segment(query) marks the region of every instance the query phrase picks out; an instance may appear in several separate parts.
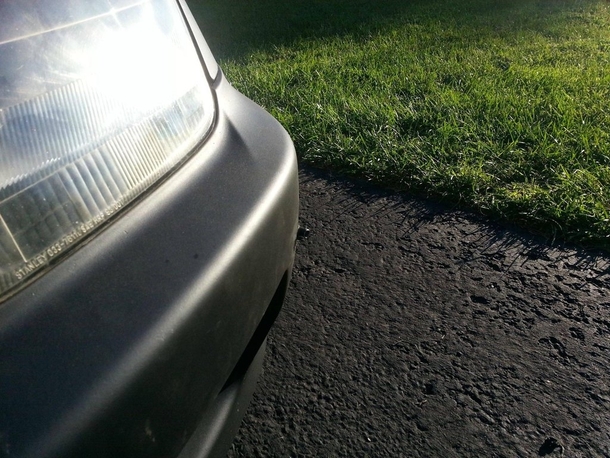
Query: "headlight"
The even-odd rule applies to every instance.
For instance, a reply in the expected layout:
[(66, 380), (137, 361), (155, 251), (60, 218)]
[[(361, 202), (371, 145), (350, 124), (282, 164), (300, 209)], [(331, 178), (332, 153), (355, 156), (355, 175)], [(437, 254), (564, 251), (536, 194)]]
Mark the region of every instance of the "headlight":
[(0, 296), (43, 268), (131, 201), (184, 159), (211, 128), (214, 117), (214, 101), (200, 61), (175, 0), (114, 0), (66, 1), (9, 0), (0, 3)]

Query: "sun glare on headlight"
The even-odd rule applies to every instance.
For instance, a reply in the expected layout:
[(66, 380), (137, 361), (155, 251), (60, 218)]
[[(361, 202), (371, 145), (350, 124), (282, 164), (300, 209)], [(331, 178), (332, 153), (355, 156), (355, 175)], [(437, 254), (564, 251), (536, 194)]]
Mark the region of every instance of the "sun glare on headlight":
[[(214, 115), (213, 97), (195, 49), (178, 7), (173, 0), (89, 0), (89, 17), (79, 2), (79, 11), (71, 11), (75, 3), (55, 0), (45, 3), (32, 0), (14, 0), (0, 3), (0, 16), (8, 25), (0, 36), (0, 295), (41, 269), (109, 218), (179, 163), (210, 130)], [(11, 21), (19, 23), (19, 27), (10, 27)]]
[(170, 103), (177, 98), (183, 95), (184, 90), (195, 86), (198, 74), (194, 66), (201, 66), (187, 50), (177, 47), (166, 39), (159, 31), (143, 24), (115, 33), (109, 33), (107, 38), (101, 39), (91, 56), (92, 83), (99, 92), (105, 96), (119, 100), (124, 104), (145, 111), (156, 106)]

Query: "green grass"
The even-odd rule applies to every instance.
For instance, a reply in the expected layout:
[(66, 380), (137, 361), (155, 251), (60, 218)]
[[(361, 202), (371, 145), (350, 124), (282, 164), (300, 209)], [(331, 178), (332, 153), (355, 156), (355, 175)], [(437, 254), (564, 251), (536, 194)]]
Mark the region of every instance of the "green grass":
[(395, 189), (408, 190), (461, 205), (551, 237), (609, 250), (610, 244), (610, 3), (597, 0), (328, 0), (258, 1), (195, 0), (189, 2), (212, 48), (232, 83), (279, 119), (292, 136), (302, 161), (364, 178)]

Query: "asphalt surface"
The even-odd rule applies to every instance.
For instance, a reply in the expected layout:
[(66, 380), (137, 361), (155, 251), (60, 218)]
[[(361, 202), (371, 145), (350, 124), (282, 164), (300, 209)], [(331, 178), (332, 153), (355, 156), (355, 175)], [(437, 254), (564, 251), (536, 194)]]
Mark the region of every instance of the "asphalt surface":
[(371, 456), (388, 457), (508, 457), (521, 456), (610, 457), (610, 257), (574, 249), (551, 246), (514, 230), (489, 224), (482, 218), (308, 169), (301, 173), (301, 222), (312, 230), (309, 238), (299, 244), (293, 278), (285, 306), (271, 335), (262, 378), (229, 457)]

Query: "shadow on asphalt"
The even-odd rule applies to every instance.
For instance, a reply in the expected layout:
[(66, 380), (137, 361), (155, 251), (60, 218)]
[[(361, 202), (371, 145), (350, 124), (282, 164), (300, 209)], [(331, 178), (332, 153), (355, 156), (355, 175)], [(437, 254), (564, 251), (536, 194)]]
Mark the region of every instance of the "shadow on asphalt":
[(362, 182), (308, 168), (301, 170), (301, 224), (311, 229), (310, 237), (299, 243), (292, 280), (283, 310), (269, 337), (268, 352), (261, 381), (229, 457), (304, 456), (377, 456), (381, 457), (544, 456), (610, 456), (609, 410), (610, 395), (607, 385), (610, 291), (610, 257), (552, 244), (504, 226), (490, 224), (483, 218), (401, 194), (391, 193)]
[(341, 184), (348, 197), (342, 196), (332, 200), (327, 204), (343, 208), (336, 218), (362, 207), (367, 207), (383, 198), (385, 203), (370, 213), (369, 218), (376, 218), (389, 214), (401, 215), (402, 219), (394, 222), (398, 239), (405, 239), (429, 224), (447, 223), (454, 219), (456, 212), (480, 224), (473, 233), (466, 235), (473, 237), (473, 241), (482, 248), (475, 257), (462, 261), (466, 263), (501, 254), (514, 253), (514, 259), (508, 267), (523, 266), (530, 261), (540, 260), (567, 263), (571, 268), (585, 271), (592, 269), (596, 274), (591, 277), (592, 281), (610, 273), (610, 260), (608, 253), (598, 250), (593, 250), (531, 234), (518, 227), (505, 223), (496, 223), (483, 216), (465, 211), (461, 211), (452, 206), (412, 196), (405, 192), (398, 193), (380, 188), (363, 180), (345, 177), (331, 171), (327, 171), (308, 166), (301, 166), (306, 173), (300, 177), (304, 183), (313, 180), (322, 179)]

